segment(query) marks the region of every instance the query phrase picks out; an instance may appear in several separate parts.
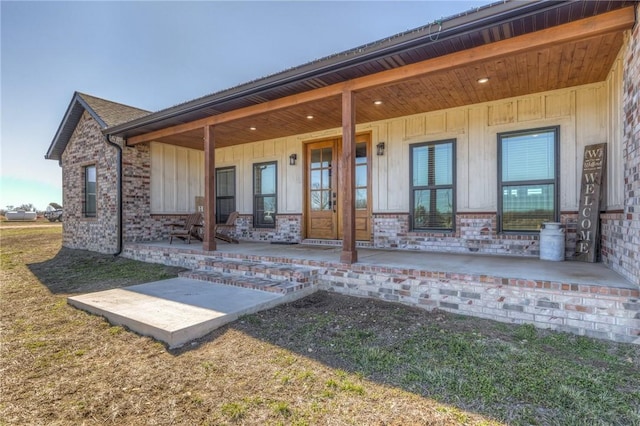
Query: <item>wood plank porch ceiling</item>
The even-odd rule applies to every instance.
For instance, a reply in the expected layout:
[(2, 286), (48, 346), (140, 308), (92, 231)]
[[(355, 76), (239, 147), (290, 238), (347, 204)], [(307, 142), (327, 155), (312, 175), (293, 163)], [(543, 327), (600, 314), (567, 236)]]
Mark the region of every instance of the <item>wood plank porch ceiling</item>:
[[(494, 52), (485, 59), (460, 63), (450, 67), (439, 65), (440, 70), (430, 71), (430, 62), (446, 60), (449, 55), (422, 62), (424, 74), (417, 73), (408, 78), (399, 73), (395, 80), (375, 85), (357, 91), (356, 118), (358, 124), (408, 115), (467, 105), (597, 82), (605, 80), (624, 41), (623, 26), (613, 30), (602, 32), (594, 31), (585, 37), (568, 37), (560, 42), (541, 43), (540, 47), (499, 54)], [(215, 125), (216, 148), (341, 127), (341, 96), (327, 91), (328, 96), (301, 102), (292, 101), (290, 106), (267, 108), (262, 112)], [(201, 127), (156, 137), (156, 141), (203, 150), (203, 131)], [(143, 135), (131, 139), (130, 143), (137, 143), (150, 139)], [(478, 84), (477, 79), (488, 76), (489, 82), (485, 84)], [(496, 49), (500, 49), (502, 44), (511, 42), (515, 39), (494, 43)], [(375, 100), (383, 101), (381, 105), (374, 105)]]

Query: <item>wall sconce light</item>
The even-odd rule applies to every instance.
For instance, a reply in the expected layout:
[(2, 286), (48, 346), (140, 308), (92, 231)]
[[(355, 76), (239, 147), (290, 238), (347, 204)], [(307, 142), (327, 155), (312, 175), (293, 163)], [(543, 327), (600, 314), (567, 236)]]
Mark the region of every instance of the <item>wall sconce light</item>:
[(298, 154), (294, 153), (289, 156), (289, 165), (293, 165), (292, 166), (296, 164), (297, 156), (297, 155)]
[(384, 155), (385, 146), (385, 142), (381, 142), (376, 145), (376, 152), (378, 156), (380, 156)]

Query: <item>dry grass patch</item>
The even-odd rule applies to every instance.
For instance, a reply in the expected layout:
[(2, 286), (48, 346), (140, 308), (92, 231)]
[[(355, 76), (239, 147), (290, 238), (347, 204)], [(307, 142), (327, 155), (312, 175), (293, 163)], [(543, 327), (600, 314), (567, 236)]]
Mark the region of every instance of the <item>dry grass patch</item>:
[(299, 301), (243, 318), (179, 350), (168, 351), (162, 344), (111, 325), (100, 318), (69, 307), (65, 299), (70, 293), (148, 281), (175, 275), (175, 269), (60, 248), (60, 228), (1, 229), (1, 369), (0, 424), (234, 425), (239, 424), (327, 425), (428, 424), (640, 424), (640, 348), (629, 345), (620, 345), (434, 312), (320, 292)]

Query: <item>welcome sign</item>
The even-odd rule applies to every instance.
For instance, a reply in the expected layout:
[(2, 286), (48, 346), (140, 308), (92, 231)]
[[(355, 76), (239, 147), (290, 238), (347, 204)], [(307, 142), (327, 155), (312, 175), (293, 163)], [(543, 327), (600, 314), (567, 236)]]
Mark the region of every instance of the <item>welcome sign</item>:
[(576, 260), (587, 262), (596, 262), (598, 259), (600, 226), (599, 216), (603, 190), (603, 181), (606, 170), (606, 143), (585, 146), (581, 186), (575, 256)]

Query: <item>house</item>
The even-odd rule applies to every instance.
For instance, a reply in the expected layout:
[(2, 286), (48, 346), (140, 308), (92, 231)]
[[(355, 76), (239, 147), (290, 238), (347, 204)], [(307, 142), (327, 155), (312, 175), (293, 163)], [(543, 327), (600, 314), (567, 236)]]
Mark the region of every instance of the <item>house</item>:
[[(131, 162), (130, 158), (137, 156), (136, 150), (127, 150), (123, 157), (121, 147), (102, 135), (102, 131), (110, 126), (119, 124), (150, 114), (146, 111), (80, 93), (74, 94), (45, 158), (58, 160), (63, 169), (63, 205), (65, 205), (65, 219), (63, 229), (63, 243), (66, 247), (101, 252), (114, 252), (119, 243), (119, 234), (118, 229), (122, 227), (120, 220), (126, 213), (120, 215), (124, 181), (121, 177), (121, 169)], [(126, 187), (129, 195), (131, 186), (137, 184), (128, 177)], [(140, 212), (128, 210), (128, 215), (134, 215)]]
[[(357, 264), (359, 247), (438, 252), (508, 255), (518, 257), (539, 257), (541, 224), (549, 221), (564, 224), (564, 259), (575, 260), (586, 246), (600, 261), (636, 285), (640, 285), (640, 54), (639, 3), (623, 1), (542, 1), (497, 3), (153, 113), (76, 93), (45, 157), (59, 161), (63, 170), (64, 246), (118, 254), (125, 244), (166, 239), (170, 221), (197, 209), (197, 200), (204, 199), (205, 232), (202, 250), (216, 251), (214, 223), (223, 223), (231, 212), (239, 211), (235, 234), (240, 240), (340, 244), (342, 264)], [(599, 210), (584, 192), (585, 148), (605, 143), (606, 157)], [(582, 229), (593, 221), (601, 228)]]

